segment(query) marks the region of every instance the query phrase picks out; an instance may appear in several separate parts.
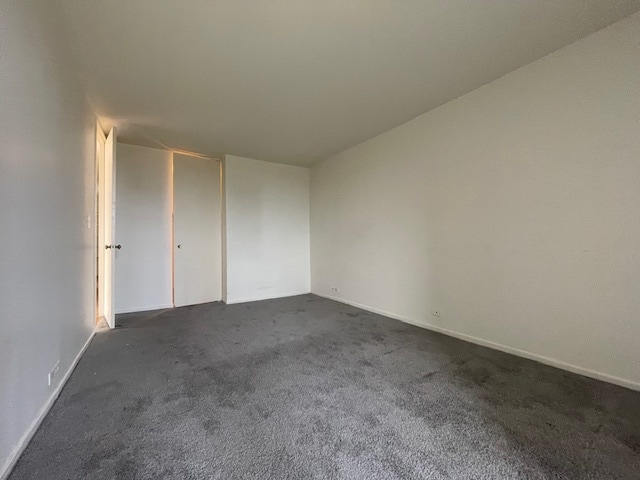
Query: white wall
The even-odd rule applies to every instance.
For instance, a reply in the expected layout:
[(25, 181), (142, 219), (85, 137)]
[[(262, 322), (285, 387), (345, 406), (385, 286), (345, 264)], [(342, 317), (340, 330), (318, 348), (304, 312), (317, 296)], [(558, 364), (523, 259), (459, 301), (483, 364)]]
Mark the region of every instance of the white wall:
[[(0, 176), (0, 272), (0, 364), (4, 366), (0, 378), (0, 479), (4, 476), (54, 396), (60, 383), (92, 333), (95, 319), (94, 194), (95, 117), (88, 107), (76, 78), (72, 77), (61, 36), (57, 8), (53, 2), (21, 1), (2, 1), (0, 8)], [(59, 373), (52, 386), (47, 386), (47, 375), (59, 359)]]
[[(630, 386), (640, 387), (640, 90), (640, 14), (636, 14), (388, 132), (337, 155), (314, 167), (311, 174), (312, 290), (321, 295), (330, 296), (399, 318)], [(431, 309), (443, 310), (443, 317), (432, 316)]]
[(226, 234), (226, 278), (224, 295), (226, 303), (232, 303), (308, 293), (310, 289), (309, 228), (309, 172), (307, 168), (283, 165), (227, 155), (224, 160), (223, 171), (225, 178), (224, 195)]
[(172, 196), (172, 159), (169, 151), (118, 143), (116, 157), (116, 242), (122, 245), (122, 250), (116, 250), (115, 313), (140, 311), (172, 307)]

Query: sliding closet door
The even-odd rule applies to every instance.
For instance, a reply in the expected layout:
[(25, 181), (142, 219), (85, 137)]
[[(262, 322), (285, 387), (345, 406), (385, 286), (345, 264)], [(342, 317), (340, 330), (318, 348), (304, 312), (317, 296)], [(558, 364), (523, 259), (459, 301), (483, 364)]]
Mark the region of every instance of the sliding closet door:
[(221, 300), (222, 293), (221, 242), (221, 210), (220, 161), (179, 154), (174, 154), (173, 159), (174, 203), (174, 301), (176, 306), (180, 306), (203, 303)]

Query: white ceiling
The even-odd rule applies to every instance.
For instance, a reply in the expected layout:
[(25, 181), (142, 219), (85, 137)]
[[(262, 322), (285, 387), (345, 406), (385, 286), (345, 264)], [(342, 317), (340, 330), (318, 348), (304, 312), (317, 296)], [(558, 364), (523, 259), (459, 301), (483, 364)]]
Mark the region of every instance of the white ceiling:
[(106, 127), (117, 125), (121, 141), (156, 147), (165, 146), (214, 156), (226, 153), (291, 164), (309, 165), (385, 131), (639, 10), (640, 0), (160, 0), (62, 0), (69, 33), (77, 58), (79, 72), (90, 101)]

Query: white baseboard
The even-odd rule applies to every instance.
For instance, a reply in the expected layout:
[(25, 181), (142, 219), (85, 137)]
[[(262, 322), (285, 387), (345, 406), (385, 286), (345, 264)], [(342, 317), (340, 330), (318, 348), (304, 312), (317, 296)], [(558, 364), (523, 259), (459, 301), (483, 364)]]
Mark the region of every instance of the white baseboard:
[(640, 391), (640, 383), (578, 366), (558, 360), (480, 338), (447, 329), (421, 321), (413, 319), (355, 302), (322, 293), (312, 291), (311, 293), (315, 295), (349, 305), (407, 323), (466, 341), (472, 343), (507, 353), (532, 360), (567, 371), (635, 390)]
[(96, 332), (95, 328), (73, 361), (58, 385), (52, 393), (29, 426), (0, 471), (0, 480), (6, 480), (9, 476), (15, 465), (29, 443), (61, 392), (80, 359), (88, 347)]
[(251, 297), (239, 299), (234, 299), (224, 302), (229, 305), (243, 303), (258, 301), (273, 299), (290, 297), (294, 296), (303, 295), (313, 293), (308, 290), (301, 291), (286, 293), (276, 294), (275, 296), (269, 295), (262, 297), (261, 296), (257, 297)]
[(135, 313), (149, 311), (165, 309), (174, 308), (174, 304), (162, 304), (164, 305), (146, 306), (134, 307), (122, 309), (117, 309), (115, 312), (116, 315), (120, 314), (129, 313)]

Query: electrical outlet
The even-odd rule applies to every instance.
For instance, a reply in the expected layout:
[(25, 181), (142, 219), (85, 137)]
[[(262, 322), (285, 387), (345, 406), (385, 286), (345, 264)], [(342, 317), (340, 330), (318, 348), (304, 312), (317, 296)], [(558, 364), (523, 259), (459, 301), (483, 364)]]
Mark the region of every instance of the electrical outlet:
[(57, 361), (52, 370), (49, 372), (48, 377), (48, 386), (51, 386), (53, 382), (59, 371), (59, 367), (60, 361)]
[(337, 287), (331, 287), (331, 291), (334, 292), (339, 292), (339, 288)]
[(436, 309), (432, 309), (431, 312), (432, 315), (437, 317), (441, 317), (443, 316), (443, 312), (440, 310)]

